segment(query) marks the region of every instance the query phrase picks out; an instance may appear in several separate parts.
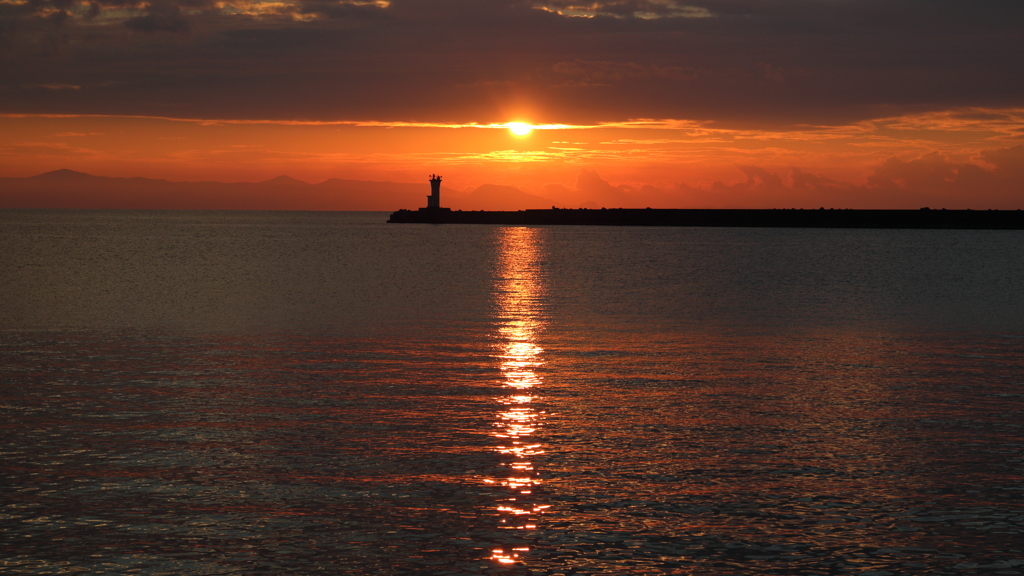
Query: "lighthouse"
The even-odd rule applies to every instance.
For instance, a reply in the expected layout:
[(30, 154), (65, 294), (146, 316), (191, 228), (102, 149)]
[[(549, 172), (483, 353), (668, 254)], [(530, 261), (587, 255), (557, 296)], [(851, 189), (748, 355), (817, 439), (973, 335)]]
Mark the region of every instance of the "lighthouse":
[(440, 194), (441, 176), (437, 175), (431, 175), (430, 179), (431, 189), (431, 194), (427, 198), (427, 209), (440, 209)]

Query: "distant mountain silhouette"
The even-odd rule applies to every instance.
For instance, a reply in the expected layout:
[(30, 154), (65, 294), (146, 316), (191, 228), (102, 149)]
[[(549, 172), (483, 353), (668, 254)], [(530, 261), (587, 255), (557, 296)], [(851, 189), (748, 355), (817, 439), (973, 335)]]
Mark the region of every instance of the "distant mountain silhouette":
[(261, 184), (289, 185), (309, 185), (309, 183), (296, 179), (286, 175), (282, 175), (272, 179), (258, 183)]
[[(0, 208), (143, 209), (175, 209), (392, 211), (403, 208), (414, 209), (424, 206), (431, 187), (425, 179), (422, 183), (402, 183), (331, 179), (315, 184), (305, 182), (284, 175), (262, 182), (174, 182), (160, 179), (103, 177), (66, 169), (61, 169), (26, 178), (0, 178)], [(465, 210), (511, 210), (551, 207), (550, 201), (507, 186), (483, 185), (468, 194), (441, 187), (442, 206)]]
[(67, 169), (59, 169), (31, 177), (32, 180), (81, 180), (87, 178), (98, 178), (89, 174)]
[(452, 207), (465, 210), (492, 210), (531, 209), (552, 208), (552, 200), (524, 192), (515, 187), (490, 184), (486, 184), (478, 187), (462, 199), (453, 199)]

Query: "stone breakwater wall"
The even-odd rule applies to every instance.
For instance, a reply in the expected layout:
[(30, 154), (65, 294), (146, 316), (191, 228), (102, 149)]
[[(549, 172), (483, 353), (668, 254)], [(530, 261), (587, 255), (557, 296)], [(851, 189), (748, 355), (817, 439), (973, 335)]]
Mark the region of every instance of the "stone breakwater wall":
[(554, 209), (511, 211), (455, 211), (446, 208), (432, 209), (423, 208), (418, 210), (399, 210), (391, 214), (389, 223), (498, 224), (505, 225), (582, 225), (756, 227), (825, 228), (897, 228), (920, 229), (1024, 229), (1024, 210), (867, 210), (737, 209)]

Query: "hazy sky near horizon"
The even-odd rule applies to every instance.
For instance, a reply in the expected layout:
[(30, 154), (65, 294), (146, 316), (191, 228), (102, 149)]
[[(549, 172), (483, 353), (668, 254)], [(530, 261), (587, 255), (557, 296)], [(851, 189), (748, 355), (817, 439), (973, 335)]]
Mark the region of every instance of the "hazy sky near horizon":
[[(383, 1), (279, 0), (0, 0), (0, 176), (26, 176), (63, 167), (102, 175), (257, 181), (285, 173), (311, 182), (333, 177), (414, 182), (438, 171), (457, 189), (488, 183), (512, 185), (546, 197), (583, 198), (593, 190), (681, 206), (819, 205), (825, 199), (837, 207), (1024, 207), (1024, 4), (1010, 1), (804, 0), (638, 0), (579, 2), (564, 0), (405, 0)], [(511, 121), (545, 126), (521, 137), (502, 127)]]

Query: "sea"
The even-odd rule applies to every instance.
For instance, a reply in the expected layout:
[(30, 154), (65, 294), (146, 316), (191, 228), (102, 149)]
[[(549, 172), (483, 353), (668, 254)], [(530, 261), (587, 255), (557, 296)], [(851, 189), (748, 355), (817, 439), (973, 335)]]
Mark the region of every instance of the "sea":
[(863, 575), (1024, 574), (1024, 231), (444, 225), (388, 224), (386, 212), (82, 211), (0, 210), (0, 573), (11, 574), (271, 575), (338, 574), (416, 575), (735, 574)]

